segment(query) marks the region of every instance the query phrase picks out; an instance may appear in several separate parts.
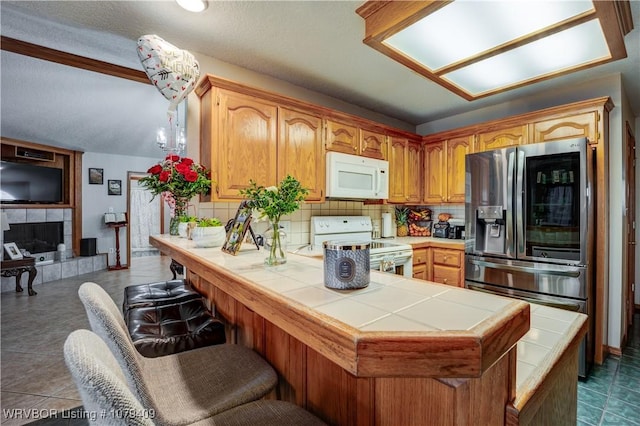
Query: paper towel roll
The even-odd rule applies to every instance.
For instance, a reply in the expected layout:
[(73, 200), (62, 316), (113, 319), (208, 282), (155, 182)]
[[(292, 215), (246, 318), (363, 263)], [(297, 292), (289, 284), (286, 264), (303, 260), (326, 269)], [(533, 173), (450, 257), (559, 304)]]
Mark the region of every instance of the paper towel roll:
[(395, 237), (394, 232), (392, 218), (390, 213), (382, 213), (382, 231), (381, 235), (383, 239), (384, 238)]

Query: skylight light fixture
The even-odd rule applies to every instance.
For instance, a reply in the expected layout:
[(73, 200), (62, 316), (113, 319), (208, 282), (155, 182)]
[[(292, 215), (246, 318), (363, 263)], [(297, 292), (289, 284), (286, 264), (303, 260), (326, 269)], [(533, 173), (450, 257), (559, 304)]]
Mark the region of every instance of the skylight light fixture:
[(472, 100), (626, 57), (624, 37), (633, 27), (628, 0), (516, 1), (462, 1), (445, 0), (414, 2), (390, 1), (368, 1), (356, 11), (365, 19), (366, 31), (364, 42), (388, 56), (468, 100)]
[(175, 0), (179, 5), (186, 10), (192, 12), (201, 12), (206, 9), (208, 4), (206, 0)]

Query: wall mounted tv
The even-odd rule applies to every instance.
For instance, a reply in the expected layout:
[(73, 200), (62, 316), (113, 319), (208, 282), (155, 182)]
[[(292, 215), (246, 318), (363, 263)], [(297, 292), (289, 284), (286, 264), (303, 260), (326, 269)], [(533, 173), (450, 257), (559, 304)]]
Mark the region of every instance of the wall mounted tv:
[(60, 203), (63, 201), (63, 169), (35, 165), (23, 163), (17, 163), (5, 161), (0, 161), (0, 202), (17, 204)]

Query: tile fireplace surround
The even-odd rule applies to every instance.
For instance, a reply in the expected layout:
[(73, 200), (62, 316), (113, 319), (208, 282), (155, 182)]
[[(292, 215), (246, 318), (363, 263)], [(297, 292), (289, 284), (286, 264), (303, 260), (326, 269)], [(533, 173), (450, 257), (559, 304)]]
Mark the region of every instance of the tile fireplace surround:
[[(35, 285), (102, 270), (107, 269), (107, 254), (100, 254), (93, 256), (72, 258), (72, 243), (73, 239), (72, 230), (72, 209), (35, 209), (3, 209), (2, 211), (7, 214), (9, 225), (19, 223), (63, 222), (64, 243), (66, 247), (66, 260), (62, 262), (58, 260), (56, 251), (35, 254), (36, 259), (44, 258), (47, 262), (36, 266), (38, 273), (34, 281)], [(0, 286), (1, 292), (15, 291), (15, 277), (2, 277)]]

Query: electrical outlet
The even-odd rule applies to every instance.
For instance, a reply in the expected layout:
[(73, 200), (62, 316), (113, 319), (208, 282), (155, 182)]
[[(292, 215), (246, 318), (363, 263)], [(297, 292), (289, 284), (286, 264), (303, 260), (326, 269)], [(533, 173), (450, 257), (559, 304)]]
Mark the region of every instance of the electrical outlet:
[(291, 234), (291, 221), (280, 221), (280, 226), (284, 231), (286, 234), (290, 236)]
[(109, 253), (114, 253), (114, 248), (109, 248)]

